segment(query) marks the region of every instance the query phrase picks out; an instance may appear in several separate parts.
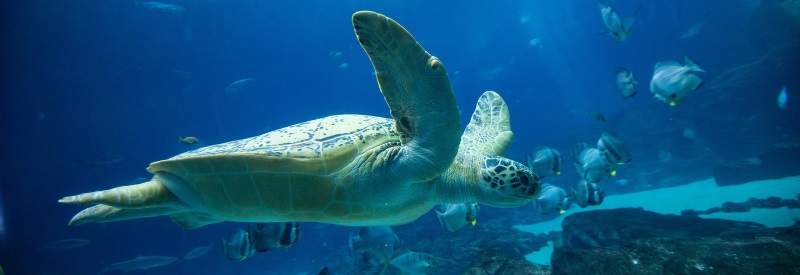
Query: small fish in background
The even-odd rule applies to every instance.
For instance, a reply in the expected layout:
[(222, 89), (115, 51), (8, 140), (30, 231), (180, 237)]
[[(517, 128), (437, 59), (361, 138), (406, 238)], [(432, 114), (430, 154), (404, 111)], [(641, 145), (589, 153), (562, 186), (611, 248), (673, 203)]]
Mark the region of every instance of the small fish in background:
[(414, 252), (408, 252), (391, 260), (391, 264), (404, 272), (411, 274), (423, 274), (431, 272), (437, 267), (439, 266), (439, 259), (432, 255), (426, 253)]
[(338, 68), (341, 69), (345, 69), (349, 68), (350, 65), (347, 63), (341, 63)]
[(166, 256), (140, 256), (133, 259), (125, 261), (112, 264), (108, 266), (97, 274), (101, 274), (109, 271), (119, 271), (125, 273), (135, 270), (145, 270), (170, 264), (176, 262), (178, 258)]
[(528, 46), (542, 48), (542, 38), (538, 37), (531, 39), (528, 44), (530, 45)]
[(675, 61), (665, 61), (656, 63), (653, 77), (650, 83), (650, 88), (651, 92), (656, 99), (671, 106), (675, 106), (676, 104), (684, 101), (684, 97), (690, 92), (700, 88), (703, 84), (703, 80), (693, 72), (706, 72), (693, 61), (685, 56), (684, 61), (685, 65), (682, 65)]
[(234, 261), (242, 261), (251, 256), (255, 253), (255, 249), (253, 245), (253, 237), (250, 232), (242, 229), (236, 229), (229, 234), (226, 239), (223, 239), (223, 247), (224, 253), (229, 260)]
[(209, 246), (201, 246), (193, 249), (186, 254), (183, 258), (184, 260), (188, 260), (195, 259), (201, 257), (205, 255), (212, 249), (212, 245), (207, 245)]
[(342, 52), (338, 51), (330, 51), (329, 53), (329, 57), (335, 57), (333, 58), (341, 57), (343, 55)]
[(615, 181), (615, 183), (616, 185), (622, 187), (631, 187), (631, 184), (629, 180), (625, 179), (619, 179)]
[(79, 164), (87, 166), (104, 166), (109, 165), (123, 161), (127, 156), (120, 154), (113, 154), (111, 155), (106, 155), (94, 157), (88, 159), (76, 160)]
[(245, 78), (233, 82), (228, 85), (224, 90), (226, 93), (237, 93), (242, 91), (246, 89), (250, 86), (255, 82), (255, 79), (251, 78)]
[(602, 19), (607, 29), (609, 34), (620, 42), (625, 40), (632, 32), (630, 28), (635, 20), (635, 18), (639, 11), (639, 9), (635, 12), (634, 16), (625, 19), (621, 19), (614, 9), (610, 4), (601, 2), (599, 3)]
[(298, 222), (274, 222), (272, 223), (256, 223), (255, 228), (251, 232), (253, 235), (253, 243), (256, 252), (265, 252), (277, 247), (288, 248), (295, 243), (296, 243), (300, 235)]
[(349, 242), (349, 246), (357, 263), (360, 264), (365, 264), (373, 266), (383, 264), (385, 268), (394, 254), (394, 250), (399, 242), (398, 238), (391, 228), (386, 226), (377, 226), (375, 227), (362, 227), (350, 234)]
[(697, 136), (696, 135), (695, 131), (690, 128), (685, 128), (682, 133), (682, 136), (685, 138), (692, 140), (696, 139)]
[(679, 38), (680, 39), (685, 39), (693, 37), (698, 34), (701, 29), (704, 25), (707, 20), (709, 13), (710, 12), (706, 12), (702, 19), (692, 24)]
[(557, 150), (547, 147), (541, 147), (536, 150), (535, 155), (527, 155), (527, 166), (541, 179), (553, 175), (560, 175), (563, 164), (563, 159), (561, 155)]
[(582, 208), (589, 206), (595, 206), (599, 205), (603, 202), (604, 198), (604, 192), (600, 186), (596, 183), (592, 183), (582, 180), (570, 189), (570, 196), (571, 200), (577, 204)]
[(632, 156), (629, 149), (625, 143), (619, 137), (612, 133), (608, 132), (604, 132), (599, 139), (597, 143), (597, 147), (601, 154), (606, 160), (608, 163), (617, 164), (622, 164), (627, 163), (632, 161)]
[(436, 215), (440, 225), (444, 228), (451, 232), (456, 232), (468, 224), (474, 226), (480, 211), (479, 207), (477, 203), (460, 203), (458, 204), (445, 204), (441, 206), (443, 213), (435, 210)]
[(64, 239), (56, 241), (43, 245), (39, 246), (34, 253), (41, 251), (50, 251), (63, 250), (77, 248), (87, 245), (91, 241), (84, 239)]
[(189, 145), (195, 144), (195, 143), (199, 142), (199, 139), (195, 137), (191, 136), (187, 136), (189, 137), (178, 137), (177, 142)]
[(603, 113), (600, 112), (590, 111), (586, 113), (588, 116), (592, 118), (596, 121), (605, 122), (606, 120), (606, 119)]
[(618, 88), (622, 95), (625, 101), (626, 100), (633, 97), (636, 95), (636, 86), (638, 83), (635, 79), (631, 71), (625, 68), (620, 67), (616, 69), (617, 83)]
[(788, 94), (787, 96), (786, 88), (787, 87), (783, 86), (781, 91), (778, 95), (777, 100), (778, 107), (782, 110), (786, 110), (787, 108)]
[(539, 214), (548, 215), (553, 213), (564, 214), (566, 210), (570, 207), (571, 203), (570, 196), (565, 189), (549, 184), (542, 184), (542, 190), (538, 198), (533, 201), (534, 208)]
[(182, 6), (154, 1), (151, 1), (147, 2), (141, 3), (141, 5), (151, 10), (167, 13), (178, 14), (185, 12), (185, 10)]

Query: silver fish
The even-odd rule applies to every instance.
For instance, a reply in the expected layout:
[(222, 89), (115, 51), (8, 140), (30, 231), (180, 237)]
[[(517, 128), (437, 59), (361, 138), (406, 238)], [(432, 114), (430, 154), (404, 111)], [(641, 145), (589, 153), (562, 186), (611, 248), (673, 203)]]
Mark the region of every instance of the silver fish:
[(179, 259), (174, 257), (164, 256), (140, 256), (133, 259), (117, 263), (112, 264), (108, 266), (97, 274), (101, 274), (105, 272), (110, 271), (117, 270), (123, 272), (128, 272), (134, 270), (146, 270), (151, 268), (158, 267), (166, 265), (173, 263)]
[(697, 65), (697, 64), (687, 57), (684, 60), (685, 65), (681, 65), (677, 62), (673, 61), (669, 61), (659, 62), (655, 65), (653, 78), (650, 83), (650, 88), (651, 92), (656, 99), (671, 106), (675, 106), (678, 103), (683, 101), (685, 96), (690, 92), (700, 88), (703, 84), (703, 80), (693, 72), (706, 72)]
[(166, 13), (170, 13), (177, 14), (182, 13), (186, 10), (181, 6), (172, 4), (168, 4), (160, 2), (152, 1), (148, 1), (150, 2), (146, 2), (142, 3), (143, 6), (149, 9)]
[(783, 85), (782, 89), (777, 98), (777, 103), (779, 108), (783, 110), (785, 110), (787, 107), (788, 96), (786, 91), (786, 87), (784, 86)]
[(391, 264), (396, 267), (405, 272), (411, 274), (424, 274), (433, 271), (439, 264), (439, 259), (430, 254), (417, 252), (408, 252), (391, 260)]
[(84, 239), (63, 239), (61, 240), (55, 241), (48, 244), (43, 245), (39, 246), (36, 251), (49, 250), (60, 250), (76, 248), (81, 247), (86, 245), (91, 241)]
[(626, 100), (635, 96), (636, 94), (636, 86), (638, 83), (634, 77), (631, 71), (625, 68), (617, 68), (616, 70), (617, 82), (617, 86), (623, 97)]
[(604, 132), (599, 139), (597, 143), (598, 149), (602, 155), (608, 163), (617, 164), (623, 164), (632, 161), (632, 157), (629, 149), (625, 143), (621, 139), (615, 135), (609, 132)]
[(707, 20), (709, 13), (710, 12), (706, 12), (702, 19), (692, 24), (679, 38), (680, 39), (685, 39), (693, 37), (698, 34), (701, 29), (704, 25)]
[(548, 184), (543, 184), (541, 193), (538, 198), (533, 201), (534, 208), (539, 214), (546, 215), (553, 213), (563, 214), (570, 207), (571, 201), (567, 192), (562, 188)]
[(183, 258), (183, 259), (188, 260), (195, 259), (201, 257), (205, 255), (212, 249), (212, 245), (207, 245), (209, 246), (203, 246), (195, 248), (188, 252)]
[(539, 147), (533, 156), (529, 155), (527, 158), (527, 165), (540, 179), (552, 175), (560, 175), (563, 164), (563, 159), (561, 155), (557, 150), (547, 147)]
[(607, 162), (602, 155), (600, 150), (595, 148), (586, 148), (577, 156), (575, 165), (578, 173), (582, 179), (591, 183), (595, 183), (600, 181), (609, 175), (613, 176), (616, 174), (615, 170), (615, 164)]
[(479, 207), (477, 203), (461, 203), (457, 204), (447, 204), (442, 206), (443, 213), (436, 210), (435, 211), (437, 218), (441, 226), (451, 232), (455, 232), (459, 230), (467, 224), (474, 226), (480, 211)]
[(255, 83), (255, 79), (251, 78), (244, 78), (246, 79), (241, 79), (233, 82), (226, 87), (224, 91), (227, 93), (234, 93), (239, 92), (245, 89), (250, 86), (254, 81)]
[(255, 249), (253, 245), (253, 235), (248, 231), (241, 229), (237, 229), (230, 233), (226, 239), (223, 239), (223, 245), (224, 253), (229, 260), (234, 260), (241, 261), (251, 256), (255, 253)]
[(99, 156), (87, 159), (76, 160), (79, 164), (89, 166), (101, 166), (108, 165), (120, 162), (124, 160), (127, 156), (120, 154), (113, 154), (111, 155), (107, 155)]
[(589, 206), (595, 206), (599, 205), (603, 202), (604, 198), (604, 192), (600, 186), (595, 183), (591, 183), (584, 180), (581, 180), (580, 182), (571, 188), (570, 193), (571, 200), (577, 204), (582, 208)]
[(390, 227), (382, 226), (377, 227), (360, 227), (357, 231), (352, 233), (349, 239), (349, 247), (358, 263), (364, 263), (371, 265), (385, 264), (394, 254), (395, 247), (400, 241)]
[(298, 240), (299, 236), (299, 226), (297, 222), (276, 222), (272, 223), (257, 223), (254, 230), (250, 232), (255, 235), (253, 237), (254, 243), (254, 247), (257, 252), (264, 252), (274, 248), (282, 247), (284, 248), (288, 248)]
[[(610, 35), (611, 35), (619, 41), (624, 41), (631, 33), (630, 27), (633, 23), (635, 19), (635, 14), (633, 17), (627, 18), (624, 20), (619, 17), (614, 8), (609, 4), (600, 2), (599, 4), (602, 17), (602, 19)], [(636, 14), (638, 14), (638, 10), (637, 8)]]

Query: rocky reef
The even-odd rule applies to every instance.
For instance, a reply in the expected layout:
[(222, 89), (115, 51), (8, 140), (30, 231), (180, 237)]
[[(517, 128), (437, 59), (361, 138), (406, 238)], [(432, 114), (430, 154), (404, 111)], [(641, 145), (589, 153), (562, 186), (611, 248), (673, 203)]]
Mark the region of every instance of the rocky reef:
[(788, 228), (769, 228), (756, 223), (714, 219), (704, 219), (691, 216), (665, 215), (633, 208), (603, 210), (575, 213), (563, 221), (562, 244), (552, 253), (552, 274), (700, 274), (704, 273), (727, 274), (800, 274), (800, 222)]

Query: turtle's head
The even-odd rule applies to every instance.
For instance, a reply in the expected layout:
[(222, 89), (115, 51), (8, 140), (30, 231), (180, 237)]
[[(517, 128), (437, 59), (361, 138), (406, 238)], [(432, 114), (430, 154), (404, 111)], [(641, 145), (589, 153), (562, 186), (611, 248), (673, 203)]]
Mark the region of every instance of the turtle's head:
[(529, 170), (527, 166), (519, 162), (499, 156), (484, 156), (480, 165), (479, 202), (490, 206), (506, 208), (518, 207), (528, 203), (538, 195), (541, 190), (541, 186), (539, 177)]

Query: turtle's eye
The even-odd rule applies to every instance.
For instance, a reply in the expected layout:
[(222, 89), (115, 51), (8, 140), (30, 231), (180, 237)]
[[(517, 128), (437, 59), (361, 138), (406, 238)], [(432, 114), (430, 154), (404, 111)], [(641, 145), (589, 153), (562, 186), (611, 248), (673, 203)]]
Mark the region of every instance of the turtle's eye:
[(519, 179), (522, 185), (527, 186), (529, 186), (530, 183), (529, 178), (526, 174), (527, 173), (519, 173)]

